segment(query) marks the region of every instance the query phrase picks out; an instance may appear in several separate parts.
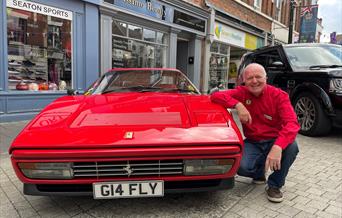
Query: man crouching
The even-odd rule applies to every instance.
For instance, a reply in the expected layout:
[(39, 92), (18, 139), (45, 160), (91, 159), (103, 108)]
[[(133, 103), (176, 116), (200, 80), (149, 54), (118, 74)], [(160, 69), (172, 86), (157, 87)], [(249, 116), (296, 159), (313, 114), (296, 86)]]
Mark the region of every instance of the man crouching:
[(287, 93), (276, 87), (266, 84), (267, 79), (265, 69), (260, 64), (252, 63), (245, 68), (242, 75), (245, 85), (229, 90), (216, 92), (211, 95), (212, 102), (219, 104), (227, 108), (235, 108), (242, 124), (244, 134), (246, 138), (244, 141), (244, 149), (240, 167), (238, 171), (239, 175), (253, 178), (253, 182), (257, 184), (264, 184), (266, 180), (265, 174), (270, 168), (272, 172), (268, 177), (267, 182), (268, 186), (266, 190), (268, 199), (272, 202), (282, 202), (283, 195), (280, 189), (285, 183), (285, 178), (299, 151), (295, 139), (300, 127), (297, 121), (297, 117), (292, 106)]

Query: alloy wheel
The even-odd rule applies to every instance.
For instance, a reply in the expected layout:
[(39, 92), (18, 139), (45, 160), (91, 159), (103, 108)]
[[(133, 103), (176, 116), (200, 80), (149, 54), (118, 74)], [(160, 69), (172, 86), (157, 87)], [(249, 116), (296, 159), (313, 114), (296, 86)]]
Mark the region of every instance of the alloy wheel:
[(316, 118), (316, 112), (315, 107), (313, 102), (310, 98), (306, 97), (301, 97), (297, 102), (295, 106), (295, 111), (297, 115), (298, 121), (301, 127), (301, 128), (302, 131), (306, 131), (310, 130), (313, 126)]

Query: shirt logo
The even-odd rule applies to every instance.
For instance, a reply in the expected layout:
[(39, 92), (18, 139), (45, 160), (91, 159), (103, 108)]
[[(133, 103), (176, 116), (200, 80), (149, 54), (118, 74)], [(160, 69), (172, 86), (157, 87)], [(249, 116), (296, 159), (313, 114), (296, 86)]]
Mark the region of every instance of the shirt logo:
[(249, 99), (247, 99), (245, 103), (247, 104), (245, 105), (249, 105), (253, 102)]

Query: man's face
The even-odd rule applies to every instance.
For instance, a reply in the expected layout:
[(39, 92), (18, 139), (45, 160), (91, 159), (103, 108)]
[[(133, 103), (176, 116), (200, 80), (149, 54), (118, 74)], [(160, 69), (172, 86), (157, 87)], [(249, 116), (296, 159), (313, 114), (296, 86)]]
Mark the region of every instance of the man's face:
[(246, 69), (246, 71), (244, 73), (244, 79), (245, 85), (252, 94), (256, 96), (259, 96), (262, 92), (266, 85), (266, 76), (262, 70), (263, 69), (253, 67), (252, 68)]

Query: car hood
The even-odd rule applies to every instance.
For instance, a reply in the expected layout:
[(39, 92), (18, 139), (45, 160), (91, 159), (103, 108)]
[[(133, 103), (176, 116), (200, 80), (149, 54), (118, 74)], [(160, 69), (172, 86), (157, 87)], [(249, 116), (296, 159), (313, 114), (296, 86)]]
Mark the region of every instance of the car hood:
[(206, 144), (210, 143), (219, 144), (230, 142), (238, 144), (240, 137), (236, 126), (224, 108), (210, 102), (210, 97), (202, 95), (190, 95), (155, 93), (128, 93), (124, 94), (116, 94), (85, 96), (68, 96), (58, 99), (49, 105), (34, 119), (28, 124), (13, 142), (10, 151), (17, 148), (86, 148), (136, 146), (186, 145), (187, 144)]
[(327, 77), (331, 77), (342, 78), (342, 68), (323, 68), (321, 69), (317, 69), (311, 70), (307, 69), (303, 70), (304, 69), (298, 69), (294, 70), (294, 72), (311, 76), (311, 75), (314, 77), (320, 76)]
[(342, 78), (342, 68), (337, 68), (339, 69), (332, 69), (328, 71), (328, 73), (331, 77), (335, 77)]

